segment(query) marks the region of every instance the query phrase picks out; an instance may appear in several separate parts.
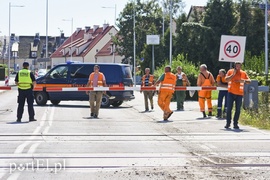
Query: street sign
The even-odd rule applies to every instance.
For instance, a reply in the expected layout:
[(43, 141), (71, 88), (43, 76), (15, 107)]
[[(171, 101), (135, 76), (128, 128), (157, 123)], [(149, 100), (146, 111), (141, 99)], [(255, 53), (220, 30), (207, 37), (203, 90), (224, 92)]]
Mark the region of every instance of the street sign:
[(158, 35), (147, 35), (147, 43), (146, 41), (147, 45), (159, 45), (160, 43), (160, 36)]
[(238, 61), (240, 62), (244, 62), (245, 47), (246, 41), (246, 37), (244, 36), (234, 36), (222, 35), (221, 37), (220, 48), (219, 57), (219, 61), (224, 62), (234, 62)]

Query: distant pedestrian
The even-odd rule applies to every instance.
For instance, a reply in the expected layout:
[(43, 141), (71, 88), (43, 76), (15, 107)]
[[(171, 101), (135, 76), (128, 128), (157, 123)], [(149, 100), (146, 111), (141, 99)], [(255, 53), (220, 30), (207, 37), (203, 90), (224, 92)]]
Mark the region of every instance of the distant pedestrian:
[[(203, 117), (205, 118), (207, 117), (205, 111), (205, 100), (207, 101), (208, 111), (208, 116), (212, 116), (212, 96), (211, 98), (212, 91), (210, 90), (200, 90), (198, 94), (199, 98), (200, 111), (203, 113)], [(198, 76), (197, 82), (197, 86), (207, 87), (212, 86), (214, 86), (215, 82), (213, 75), (207, 70), (207, 66), (204, 64), (203, 63), (200, 67), (200, 73)]]
[[(90, 117), (94, 118), (98, 118), (100, 106), (101, 106), (102, 98), (104, 92), (102, 91), (92, 91), (89, 93), (88, 91), (87, 94), (89, 94), (90, 107), (91, 113), (90, 112)], [(87, 85), (87, 87), (106, 87), (106, 80), (104, 74), (100, 72), (100, 67), (97, 65), (95, 65), (94, 68), (94, 72), (90, 74), (89, 79)]]
[(246, 72), (242, 70), (241, 69), (242, 63), (240, 62), (235, 62), (234, 67), (234, 69), (230, 69), (227, 73), (226, 77), (225, 78), (228, 83), (227, 110), (227, 118), (226, 116), (227, 122), (224, 128), (230, 128), (231, 121), (232, 117), (232, 110), (234, 102), (235, 102), (235, 112), (233, 120), (234, 122), (234, 129), (239, 129), (238, 122), (240, 115), (242, 103), (242, 99), (244, 94), (244, 83), (249, 84), (251, 81)]
[[(154, 76), (150, 74), (150, 68), (145, 68), (145, 74), (142, 78), (142, 81), (141, 86), (144, 87), (153, 86), (154, 84)], [(151, 107), (152, 111), (154, 109), (153, 100), (154, 91), (143, 91), (144, 97), (145, 111), (149, 111), (148, 101), (149, 99)]]
[[(180, 66), (177, 67), (176, 80), (176, 86), (190, 86), (190, 83), (185, 73), (183, 72), (182, 71), (182, 67)], [(177, 111), (183, 111), (184, 109), (184, 103), (186, 96), (186, 91), (177, 91), (174, 93), (176, 93), (177, 109)]]
[(35, 114), (33, 106), (34, 100), (33, 87), (35, 86), (36, 82), (35, 76), (33, 74), (29, 69), (28, 71), (29, 65), (29, 63), (28, 62), (24, 62), (23, 65), (23, 69), (18, 72), (15, 78), (15, 82), (18, 87), (18, 96), (17, 103), (18, 101), (17, 116), (17, 122), (21, 122), (24, 110), (25, 100), (27, 100), (28, 110), (29, 120), (30, 122), (35, 121), (37, 120), (34, 118)]
[[(217, 118), (222, 118), (226, 117), (227, 105), (227, 96), (228, 90), (220, 90), (218, 94), (218, 99), (217, 114)], [(228, 86), (228, 84), (226, 80), (225, 81), (226, 71), (225, 69), (221, 69), (220, 68), (219, 73), (216, 79), (217, 85), (219, 87), (227, 88)], [(222, 114), (222, 110), (223, 98), (225, 102), (224, 103), (224, 109)]]
[(161, 83), (160, 89), (158, 97), (158, 104), (163, 111), (164, 112), (163, 117), (164, 121), (167, 121), (169, 118), (173, 113), (170, 108), (170, 102), (172, 97), (175, 90), (176, 78), (175, 74), (171, 73), (171, 68), (170, 66), (166, 66), (165, 69), (165, 73), (160, 76), (158, 80), (155, 84), (155, 86)]

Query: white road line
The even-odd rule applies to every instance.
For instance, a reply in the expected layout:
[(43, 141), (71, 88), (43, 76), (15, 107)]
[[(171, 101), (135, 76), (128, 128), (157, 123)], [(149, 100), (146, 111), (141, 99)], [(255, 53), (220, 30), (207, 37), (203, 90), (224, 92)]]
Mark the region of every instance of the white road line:
[[(14, 154), (18, 154), (22, 153), (26, 146), (27, 146), (32, 142), (31, 140), (36, 137), (33, 136), (30, 136), (28, 139), (30, 140), (26, 141), (17, 147), (14, 153)], [(32, 135), (36, 134), (40, 131), (41, 127), (43, 127), (47, 118), (46, 119), (48, 112), (48, 107), (47, 109), (44, 113), (41, 119), (40, 125), (37, 127), (36, 128), (32, 134)]]
[(38, 143), (36, 143), (31, 146), (28, 151), (27, 154), (32, 154), (36, 151), (37, 147), (42, 143), (40, 142)]
[[(52, 124), (53, 119), (54, 115), (55, 107), (53, 107), (52, 106), (51, 111), (48, 121), (49, 121), (49, 123), (46, 127), (42, 133), (43, 134), (49, 133), (48, 132)], [(32, 154), (36, 151), (37, 147), (41, 144), (41, 142), (37, 142), (39, 143), (36, 143), (32, 145), (31, 146), (28, 151), (27, 154)]]
[(19, 172), (15, 172), (11, 174), (7, 179), (8, 180), (15, 180), (19, 179), (19, 177), (21, 173)]

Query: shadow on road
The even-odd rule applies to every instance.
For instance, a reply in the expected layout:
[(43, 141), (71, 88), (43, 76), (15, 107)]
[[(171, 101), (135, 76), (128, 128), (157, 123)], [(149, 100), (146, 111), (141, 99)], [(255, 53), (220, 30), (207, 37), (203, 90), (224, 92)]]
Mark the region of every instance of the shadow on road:
[(158, 120), (160, 121), (156, 121), (156, 123), (172, 123), (174, 121), (170, 120), (165, 121), (163, 120)]
[(22, 122), (18, 122), (14, 121), (16, 122), (8, 122), (5, 124), (28, 124), (29, 122), (28, 121)]
[(220, 129), (224, 131), (229, 131), (237, 133), (244, 132), (250, 132), (248, 130), (240, 129), (235, 129), (230, 128), (226, 129)]

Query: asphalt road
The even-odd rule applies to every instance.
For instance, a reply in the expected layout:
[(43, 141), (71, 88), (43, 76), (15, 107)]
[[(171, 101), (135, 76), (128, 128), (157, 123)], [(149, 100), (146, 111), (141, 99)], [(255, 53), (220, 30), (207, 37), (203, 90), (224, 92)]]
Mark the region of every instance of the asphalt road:
[[(59, 106), (54, 106), (50, 104), (46, 106), (35, 106), (37, 122), (28, 123), (27, 106), (25, 108), (23, 123), (15, 123), (17, 106), (16, 102), (17, 92), (13, 90), (0, 93), (0, 179), (113, 179), (225, 179), (270, 179), (270, 132), (241, 125), (238, 131), (224, 129), (225, 122), (214, 118), (202, 119), (197, 102), (186, 102), (184, 112), (175, 112), (167, 123), (162, 122), (162, 113), (156, 103), (154, 111), (144, 113), (143, 95), (137, 92), (135, 93), (136, 99), (125, 103), (119, 108), (100, 109), (100, 119), (89, 119), (89, 111), (88, 102), (72, 101), (61, 102)], [(174, 102), (171, 107), (175, 109)]]

